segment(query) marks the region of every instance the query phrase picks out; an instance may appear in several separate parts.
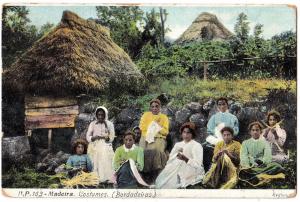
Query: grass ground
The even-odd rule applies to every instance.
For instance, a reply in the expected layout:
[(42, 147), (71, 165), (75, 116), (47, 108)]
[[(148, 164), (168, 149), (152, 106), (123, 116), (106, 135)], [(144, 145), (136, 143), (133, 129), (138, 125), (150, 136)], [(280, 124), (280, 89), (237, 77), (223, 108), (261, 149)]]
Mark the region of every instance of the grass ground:
[(291, 92), (296, 93), (296, 80), (290, 81), (274, 79), (256, 80), (221, 80), (205, 81), (198, 78), (184, 78), (160, 79), (149, 84), (149, 87), (144, 95), (139, 96), (132, 99), (128, 99), (129, 102), (139, 105), (145, 110), (147, 110), (149, 101), (154, 98), (163, 93), (167, 94), (171, 97), (171, 101), (170, 105), (176, 107), (181, 107), (190, 102), (195, 101), (203, 102), (211, 99), (215, 99), (222, 96), (230, 98), (241, 103), (254, 102), (260, 100), (266, 96), (270, 90), (277, 89), (289, 89)]
[(111, 98), (103, 97), (98, 97), (94, 102), (95, 106), (100, 104), (107, 106), (112, 115), (118, 113), (120, 109), (124, 108), (127, 106), (135, 105), (142, 108), (144, 111), (148, 110), (148, 104), (151, 99), (155, 98), (162, 93), (166, 93), (171, 99), (169, 105), (174, 107), (179, 108), (190, 102), (198, 102), (202, 103), (212, 98), (213, 99), (223, 96), (239, 102), (243, 104), (249, 102), (253, 102), (261, 100), (267, 95), (270, 90), (279, 89), (286, 89), (296, 94), (296, 81), (294, 80), (289, 81), (277, 79), (244, 80), (209, 80), (205, 81), (201, 79), (193, 77), (186, 77), (182, 78), (176, 77), (175, 78), (163, 79), (158, 79), (155, 81), (148, 82), (147, 87), (142, 94), (134, 96), (132, 95), (123, 94), (117, 97), (115, 96)]

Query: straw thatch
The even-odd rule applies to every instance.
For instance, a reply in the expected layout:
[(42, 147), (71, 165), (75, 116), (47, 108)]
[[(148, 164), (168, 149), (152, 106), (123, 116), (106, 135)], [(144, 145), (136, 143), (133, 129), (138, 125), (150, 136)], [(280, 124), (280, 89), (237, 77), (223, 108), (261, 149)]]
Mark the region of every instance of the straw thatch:
[(74, 13), (68, 11), (64, 11), (60, 24), (37, 42), (13, 64), (7, 71), (3, 73), (4, 81), (4, 87), (12, 89), (17, 89), (25, 94), (36, 95), (42, 95), (46, 94), (55, 95), (76, 95), (84, 93), (91, 94), (107, 91), (113, 87), (121, 87), (134, 90), (140, 87), (143, 80), (143, 76), (139, 71), (128, 55), (117, 45), (112, 40), (107, 29), (91, 20), (84, 20)]
[[(198, 16), (188, 28), (175, 42), (175, 43), (180, 44), (203, 41), (203, 38), (205, 34), (209, 40), (225, 40), (229, 38), (232, 34), (218, 19), (215, 15), (205, 12), (203, 12)], [(204, 34), (204, 29), (206, 33)]]

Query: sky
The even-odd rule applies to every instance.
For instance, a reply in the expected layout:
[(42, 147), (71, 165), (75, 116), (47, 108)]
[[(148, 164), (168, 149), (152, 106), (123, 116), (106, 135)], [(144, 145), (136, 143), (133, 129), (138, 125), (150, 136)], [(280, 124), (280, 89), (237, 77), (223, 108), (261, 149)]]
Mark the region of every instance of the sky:
[[(253, 6), (246, 5), (248, 6), (237, 6), (209, 7), (191, 6), (187, 7), (179, 6), (175, 7), (175, 6), (164, 7), (169, 14), (167, 18), (166, 25), (171, 31), (166, 34), (171, 40), (175, 40), (188, 28), (198, 15), (205, 11), (216, 15), (220, 22), (228, 29), (232, 32), (234, 32), (234, 26), (239, 13), (244, 12), (248, 17), (250, 28), (250, 32), (252, 35), (254, 26), (258, 23), (263, 24), (263, 37), (267, 39), (284, 31), (290, 31), (288, 30), (296, 31), (296, 10), (293, 8), (285, 5)], [(74, 12), (85, 19), (90, 18), (96, 18), (96, 9), (94, 4), (79, 4), (72, 6), (65, 6), (61, 5), (51, 6), (26, 6), (30, 9), (29, 17), (32, 22), (30, 23), (39, 27), (48, 22), (58, 24), (64, 10), (69, 10)], [(158, 12), (158, 7), (144, 6), (140, 8), (145, 12), (149, 11), (154, 7)]]

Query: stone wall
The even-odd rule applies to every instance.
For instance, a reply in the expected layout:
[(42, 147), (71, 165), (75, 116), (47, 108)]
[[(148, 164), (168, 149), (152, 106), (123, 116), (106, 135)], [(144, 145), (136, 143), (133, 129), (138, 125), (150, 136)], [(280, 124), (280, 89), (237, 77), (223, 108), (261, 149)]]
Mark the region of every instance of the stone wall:
[[(47, 139), (46, 132), (43, 136), (41, 131), (29, 138), (24, 136), (2, 138), (2, 156), (3, 168), (9, 167), (13, 164), (20, 166), (29, 162), (35, 162), (36, 168), (40, 171), (54, 172), (55, 168), (61, 163), (65, 163), (71, 151), (71, 143), (78, 138), (85, 138), (88, 127), (90, 122), (95, 119), (94, 112), (95, 106), (89, 106), (89, 110), (80, 110), (80, 113), (76, 119), (75, 129), (69, 130), (59, 129), (54, 133), (53, 147), (52, 151), (47, 149)], [(266, 114), (270, 109), (275, 109), (281, 113), (283, 120), (282, 126), (286, 130), (287, 134), (286, 148), (296, 148), (297, 102), (295, 95), (286, 91), (279, 90), (271, 93), (267, 96), (265, 100), (243, 104), (230, 100), (229, 103), (229, 110), (232, 114), (236, 115), (239, 121), (240, 128), (240, 132), (237, 139), (241, 142), (250, 137), (247, 131), (248, 124), (253, 121), (265, 121)], [(204, 103), (194, 102), (188, 103), (180, 109), (168, 106), (167, 101), (160, 111), (168, 116), (170, 123), (170, 131), (167, 137), (167, 149), (170, 151), (175, 143), (181, 140), (179, 129), (183, 123), (189, 121), (194, 122), (197, 127), (196, 136), (195, 140), (201, 143), (205, 141), (206, 135), (206, 126), (209, 119), (213, 114), (217, 112), (215, 101), (212, 99)], [(135, 106), (122, 109), (118, 114), (110, 119), (114, 123), (116, 135), (113, 145), (115, 150), (122, 143), (122, 135), (126, 130), (138, 125), (143, 112), (140, 108)], [(56, 136), (60, 138), (55, 140)]]

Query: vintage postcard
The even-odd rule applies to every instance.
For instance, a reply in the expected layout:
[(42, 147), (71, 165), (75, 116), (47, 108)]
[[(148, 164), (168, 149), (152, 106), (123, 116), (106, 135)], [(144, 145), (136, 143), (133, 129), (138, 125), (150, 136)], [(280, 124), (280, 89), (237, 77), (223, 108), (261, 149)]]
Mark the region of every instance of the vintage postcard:
[(2, 72), (1, 76), (2, 86), (1, 148), (2, 153), (1, 182), (3, 196), (19, 198), (237, 198), (295, 198), (297, 191), (297, 16), (298, 3), (289, 0), (286, 4), (271, 3), (228, 4), (128, 2), (54, 3), (50, 4), (36, 3), (4, 3), (1, 8), (2, 16)]

